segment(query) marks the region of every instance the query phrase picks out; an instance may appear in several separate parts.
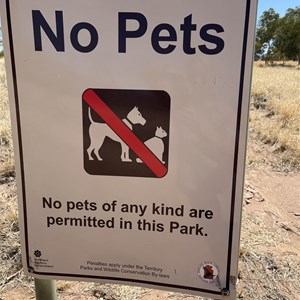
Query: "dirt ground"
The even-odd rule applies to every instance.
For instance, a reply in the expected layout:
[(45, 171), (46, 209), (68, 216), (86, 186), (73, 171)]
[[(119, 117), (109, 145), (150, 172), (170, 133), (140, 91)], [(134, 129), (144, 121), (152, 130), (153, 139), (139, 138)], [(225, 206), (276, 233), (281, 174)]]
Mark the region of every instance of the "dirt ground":
[(300, 174), (288, 175), (276, 172), (269, 171), (263, 170), (248, 170), (246, 180), (246, 190), (245, 195), (246, 197), (250, 196), (247, 187), (249, 186), (260, 193), (265, 201), (251, 201), (245, 208), (246, 213), (262, 213), (266, 215), (273, 226), (278, 226), (286, 230), (291, 233), (289, 237), (293, 239), (293, 243), (289, 244), (283, 244), (277, 245), (280, 249), (297, 253), (300, 248), (300, 241), (299, 237), (300, 231), (300, 182)]

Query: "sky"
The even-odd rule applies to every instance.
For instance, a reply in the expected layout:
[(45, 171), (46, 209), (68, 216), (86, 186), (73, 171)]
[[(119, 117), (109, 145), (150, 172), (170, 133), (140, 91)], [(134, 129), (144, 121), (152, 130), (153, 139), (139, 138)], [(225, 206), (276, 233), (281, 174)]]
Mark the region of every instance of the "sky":
[[(263, 12), (272, 8), (278, 13), (280, 14), (280, 17), (284, 16), (287, 9), (290, 8), (295, 8), (296, 6), (300, 6), (300, 0), (259, 0), (258, 3), (258, 8), (257, 19), (258, 21), (260, 16), (261, 16)], [(0, 44), (0, 50), (2, 50), (2, 46)], [(1, 28), (0, 30), (0, 38), (1, 36)], [(0, 22), (1, 24), (1, 20), (0, 18)]]
[(262, 14), (263, 12), (272, 8), (274, 9), (276, 13), (279, 13), (280, 17), (283, 17), (285, 14), (287, 9), (290, 8), (295, 8), (296, 6), (300, 6), (300, 0), (259, 0), (258, 3), (258, 12), (257, 17), (259, 18)]

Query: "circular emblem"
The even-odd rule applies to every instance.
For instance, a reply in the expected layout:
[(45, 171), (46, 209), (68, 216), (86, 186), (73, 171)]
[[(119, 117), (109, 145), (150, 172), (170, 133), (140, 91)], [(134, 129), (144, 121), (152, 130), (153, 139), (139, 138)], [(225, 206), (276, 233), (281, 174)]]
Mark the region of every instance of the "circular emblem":
[(219, 272), (218, 268), (215, 263), (209, 262), (203, 262), (200, 266), (199, 264), (198, 270), (197, 272), (199, 277), (204, 281), (208, 283), (216, 282), (218, 279)]
[(39, 256), (40, 258), (42, 254), (40, 250), (35, 250), (34, 252), (34, 256), (39, 258)]

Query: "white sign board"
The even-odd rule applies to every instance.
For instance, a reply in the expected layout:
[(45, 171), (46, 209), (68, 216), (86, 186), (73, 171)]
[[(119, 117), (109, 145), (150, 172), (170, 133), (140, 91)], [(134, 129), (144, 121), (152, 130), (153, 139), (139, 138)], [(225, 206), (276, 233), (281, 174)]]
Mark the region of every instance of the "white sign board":
[(32, 276), (40, 278), (72, 279), (131, 284), (179, 291), (218, 298), (234, 299), (237, 267), (249, 92), (257, 0), (123, 1), (94, 0), (86, 1), (24, 1), (8, 0), (0, 2), (5, 43), (5, 55), (9, 81), (19, 197), (24, 267)]

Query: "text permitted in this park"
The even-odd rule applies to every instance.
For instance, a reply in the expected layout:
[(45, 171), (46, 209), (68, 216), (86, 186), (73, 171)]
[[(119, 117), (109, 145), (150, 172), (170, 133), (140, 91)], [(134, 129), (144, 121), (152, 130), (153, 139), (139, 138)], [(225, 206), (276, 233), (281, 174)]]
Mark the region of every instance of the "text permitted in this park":
[(100, 219), (94, 216), (88, 215), (83, 216), (83, 218), (71, 217), (55, 217), (52, 215), (48, 215), (46, 219), (47, 227), (63, 226), (78, 227), (103, 228), (116, 228), (125, 230), (127, 229), (132, 230), (135, 226), (137, 230), (144, 231), (162, 232), (166, 231), (170, 233), (176, 233), (186, 235), (207, 236), (207, 233), (204, 233), (204, 227), (200, 227), (200, 223), (197, 223), (193, 226), (182, 225), (176, 221), (170, 221), (167, 225), (165, 222), (157, 223), (154, 219), (151, 223), (144, 218), (148, 215), (157, 216), (167, 216), (182, 217), (187, 216), (193, 219), (213, 219), (213, 212), (210, 210), (190, 208), (186, 214), (185, 211), (185, 205), (180, 205), (179, 207), (167, 206), (163, 203), (159, 205), (156, 202), (149, 205), (142, 205), (126, 203), (118, 203), (117, 199), (109, 203), (103, 203), (99, 209), (96, 202), (90, 202), (87, 200), (80, 202), (66, 201), (66, 207), (63, 207), (62, 202), (48, 198), (43, 197), (43, 208), (56, 209), (60, 209), (68, 213), (78, 210), (93, 211), (111, 212), (115, 215), (117, 211), (125, 216), (129, 214), (136, 214), (139, 218), (135, 224), (131, 221), (127, 220), (122, 217), (116, 221), (114, 216), (109, 219), (108, 220)]
[(13, 127), (18, 186), (24, 269), (31, 275), (38, 278), (70, 279), (119, 283), (166, 289), (221, 299), (235, 299), (246, 133), (247, 116), (254, 30), (257, 1), (245, 0), (183, 2), (179, 0), (162, 2), (118, 1), (47, 1), (1, 1), (3, 32)]

